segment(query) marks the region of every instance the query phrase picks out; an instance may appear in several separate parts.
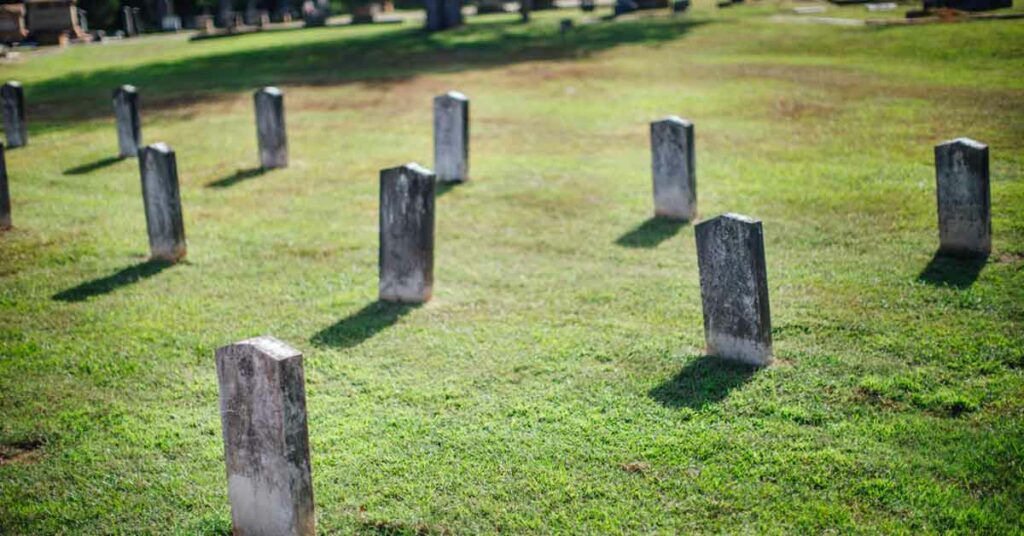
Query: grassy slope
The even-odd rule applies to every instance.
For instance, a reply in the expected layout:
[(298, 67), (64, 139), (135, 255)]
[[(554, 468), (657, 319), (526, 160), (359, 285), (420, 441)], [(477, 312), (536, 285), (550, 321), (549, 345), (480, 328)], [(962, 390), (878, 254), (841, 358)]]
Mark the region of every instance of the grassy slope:
[[(39, 447), (0, 467), (0, 533), (229, 533), (213, 349), (235, 340), (269, 332), (305, 351), (318, 525), (324, 533), (914, 531), (1019, 532), (1024, 514), (1024, 271), (1024, 25), (1016, 21), (875, 30), (771, 23), (771, 7), (742, 7), (720, 12), (701, 6), (688, 16), (582, 26), (562, 42), (552, 13), (524, 27), (503, 16), (475, 19), (468, 28), (427, 38), (408, 25), (295, 31), (193, 43), (179, 37), (79, 48), (3, 68), (3, 76), (24, 80), (34, 120), (30, 147), (8, 152), (16, 229), (0, 240), (0, 444)], [(651, 222), (647, 121), (671, 112), (696, 121), (701, 212), (707, 217), (733, 210), (764, 219), (778, 366), (755, 372), (705, 358), (692, 228)], [(376, 305), (376, 173), (411, 159), (431, 165), (430, 98), (452, 87), (472, 96), (472, 183), (446, 191), (439, 200), (436, 299), (420, 309)], [(161, 270), (145, 264), (146, 238), (135, 161), (111, 162), (116, 142), (109, 116), (109, 91), (118, 83), (135, 83), (143, 94), (145, 140), (166, 140), (177, 150), (189, 246), (188, 263)], [(985, 267), (935, 262), (933, 144), (963, 134), (991, 144), (994, 255)], [(285, 87), (293, 167), (257, 176), (250, 89), (269, 82)]]

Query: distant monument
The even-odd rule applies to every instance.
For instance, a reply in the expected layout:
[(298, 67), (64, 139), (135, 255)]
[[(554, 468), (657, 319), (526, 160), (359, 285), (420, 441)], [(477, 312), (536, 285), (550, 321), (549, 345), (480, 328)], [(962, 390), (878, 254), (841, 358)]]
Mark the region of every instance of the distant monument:
[(25, 8), (24, 4), (2, 4), (0, 7), (0, 42), (10, 43), (11, 42), (19, 42), (25, 39), (28, 35), (28, 31), (25, 20)]
[(27, 28), (32, 38), (42, 44), (56, 44), (61, 43), (63, 39), (73, 39), (87, 41), (91, 39), (90, 35), (86, 33), (80, 22), (77, 0), (27, 0)]
[(461, 12), (462, 4), (462, 0), (425, 0), (426, 14), (426, 29), (429, 31), (438, 31), (461, 26), (463, 23), (463, 17)]

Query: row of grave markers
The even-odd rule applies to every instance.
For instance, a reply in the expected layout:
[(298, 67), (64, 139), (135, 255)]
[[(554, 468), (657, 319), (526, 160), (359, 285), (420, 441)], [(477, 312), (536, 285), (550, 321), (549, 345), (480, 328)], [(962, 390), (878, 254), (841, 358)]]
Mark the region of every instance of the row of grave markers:
[[(302, 354), (273, 337), (259, 337), (217, 349), (216, 356), (222, 426), (233, 526), (237, 534), (315, 534)], [(434, 172), (413, 163), (380, 171), (379, 236), (379, 298), (385, 302), (423, 303), (432, 297), (435, 232), (435, 182), (461, 182), (469, 179), (469, 101), (462, 93), (450, 92), (434, 98)], [(762, 223), (756, 219), (730, 213), (696, 224), (695, 233), (707, 353), (759, 366), (772, 361), (771, 324)], [(975, 141), (963, 137), (935, 146), (940, 253), (957, 256), (987, 256), (991, 249), (988, 147)], [(175, 152), (165, 142), (142, 146), (138, 94), (133, 86), (121, 86), (113, 94), (120, 157), (138, 156), (151, 258), (174, 262), (187, 255)], [(697, 218), (696, 172), (693, 123), (673, 116), (650, 124), (654, 210), (657, 217), (691, 221)], [(263, 168), (287, 168), (288, 156), (283, 93), (269, 86), (253, 93), (260, 163)], [(8, 145), (15, 148), (28, 143), (21, 84), (12, 82), (0, 87)], [(10, 227), (10, 207), (4, 148), (0, 144), (0, 228)]]

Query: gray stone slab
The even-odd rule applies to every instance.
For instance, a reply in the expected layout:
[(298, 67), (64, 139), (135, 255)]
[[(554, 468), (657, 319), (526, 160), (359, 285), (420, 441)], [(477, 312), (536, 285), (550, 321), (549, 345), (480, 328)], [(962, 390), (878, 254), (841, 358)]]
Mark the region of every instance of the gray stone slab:
[(28, 138), (23, 85), (16, 81), (9, 81), (0, 88), (0, 103), (3, 109), (3, 124), (8, 147), (13, 148), (27, 145)]
[(991, 238), (989, 158), (988, 146), (968, 138), (959, 138), (935, 146), (935, 164), (937, 189), (938, 222), (940, 238), (940, 254), (963, 257), (987, 257), (991, 251)]
[(216, 350), (216, 360), (223, 439), (234, 534), (248, 536), (313, 536), (315, 532), (314, 503), (310, 460), (303, 362), (301, 353), (273, 337), (263, 336), (222, 347)]
[(656, 216), (678, 220), (693, 221), (697, 216), (697, 205), (693, 123), (675, 116), (670, 116), (650, 124), (654, 202)]
[(288, 167), (288, 147), (285, 123), (284, 100), (283, 94), (277, 87), (266, 87), (254, 92), (254, 100), (260, 163), (264, 169), (283, 168)]
[(427, 302), (432, 296), (435, 212), (435, 174), (417, 164), (407, 164), (400, 167), (382, 170), (380, 174), (379, 281), (379, 298), (384, 301), (411, 303)]
[(176, 262), (185, 256), (187, 251), (179, 189), (175, 153), (163, 142), (147, 146), (139, 151), (139, 161), (144, 203), (151, 254), (151, 258), (172, 262)]
[(772, 340), (763, 234), (761, 222), (742, 215), (726, 214), (696, 225), (695, 230), (706, 342), (708, 354), (756, 365), (768, 365), (772, 359)]
[(461, 12), (462, 4), (462, 0), (425, 0), (424, 5), (426, 13), (426, 29), (429, 31), (438, 31), (456, 27), (463, 24), (463, 17)]
[(469, 100), (463, 93), (452, 91), (434, 98), (433, 104), (434, 112), (434, 152), (435, 172), (441, 182), (462, 182), (468, 179), (469, 165)]
[(11, 209), (5, 151), (4, 145), (0, 143), (0, 230), (10, 229), (12, 226)]
[(120, 158), (136, 157), (142, 145), (141, 136), (141, 124), (138, 106), (138, 91), (133, 85), (123, 85), (114, 90), (112, 98), (115, 115)]

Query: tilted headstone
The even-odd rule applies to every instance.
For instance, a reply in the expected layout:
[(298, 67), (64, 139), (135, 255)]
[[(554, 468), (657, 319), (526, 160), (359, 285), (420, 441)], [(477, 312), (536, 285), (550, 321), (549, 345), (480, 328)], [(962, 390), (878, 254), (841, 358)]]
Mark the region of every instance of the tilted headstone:
[(5, 148), (3, 144), (0, 144), (0, 230), (10, 229), (12, 225), (8, 178), (6, 164)]
[(302, 354), (274, 337), (264, 336), (243, 341), (216, 349), (216, 360), (223, 439), (234, 535), (315, 536), (315, 522)]
[(382, 170), (380, 174), (379, 269), (379, 299), (385, 301), (412, 303), (428, 302), (432, 295), (435, 212), (435, 174), (417, 164), (407, 164), (400, 167)]
[(741, 215), (726, 214), (696, 225), (695, 232), (703, 308), (705, 335), (708, 354), (756, 365), (768, 365), (772, 359), (772, 340), (763, 234), (761, 222)]
[(266, 87), (254, 92), (254, 101), (258, 140), (259, 155), (261, 166), (266, 169), (279, 168), (284, 168), (288, 166), (288, 151), (285, 122), (283, 94), (277, 87)]
[(136, 88), (131, 85), (122, 85), (114, 91), (112, 96), (118, 136), (119, 156), (124, 158), (137, 156), (141, 145), (141, 125), (138, 107), (138, 94)]
[(175, 153), (163, 142), (147, 146), (139, 152), (140, 172), (151, 254), (150, 258), (173, 262), (185, 257), (187, 251), (179, 189)]
[(19, 82), (15, 81), (9, 81), (0, 88), (0, 102), (2, 100), (4, 129), (7, 141), (7, 148), (26, 146), (28, 138), (23, 86)]
[(697, 206), (694, 143), (694, 128), (692, 123), (675, 116), (671, 116), (650, 124), (654, 200), (656, 216), (679, 220), (692, 221), (697, 217)]
[(940, 253), (953, 256), (970, 257), (987, 257), (991, 251), (991, 238), (989, 160), (988, 146), (968, 138), (959, 138), (935, 146), (935, 161), (937, 188), (938, 221), (940, 237)]
[(437, 179), (443, 182), (462, 182), (468, 179), (469, 137), (469, 100), (464, 94), (453, 91), (434, 98), (434, 160)]

